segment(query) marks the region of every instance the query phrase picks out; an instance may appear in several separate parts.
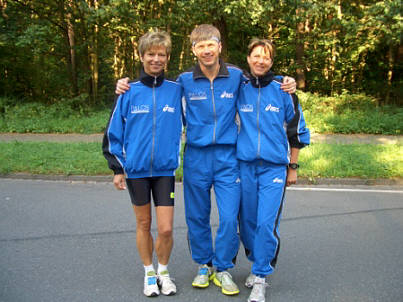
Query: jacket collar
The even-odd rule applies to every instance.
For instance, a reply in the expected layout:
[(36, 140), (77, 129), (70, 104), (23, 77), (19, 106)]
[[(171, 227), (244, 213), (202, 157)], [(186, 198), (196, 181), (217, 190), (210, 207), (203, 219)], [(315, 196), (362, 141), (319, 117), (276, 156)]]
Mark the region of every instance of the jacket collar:
[[(219, 71), (216, 77), (229, 77), (229, 72), (224, 62), (220, 57), (219, 61), (219, 65), (220, 65)], [(193, 74), (193, 78), (194, 80), (202, 78), (206, 78), (206, 77), (202, 71), (199, 63), (197, 63), (194, 68)]]
[(152, 88), (153, 87), (157, 87), (161, 86), (164, 80), (164, 72), (162, 72), (159, 76), (155, 77), (147, 74), (144, 70), (144, 68), (142, 68), (140, 74), (140, 81), (145, 85)]
[(256, 77), (252, 75), (250, 75), (250, 80), (253, 87), (257, 88), (261, 87), (265, 87), (271, 83), (274, 78), (274, 74), (271, 70), (264, 75), (259, 77)]

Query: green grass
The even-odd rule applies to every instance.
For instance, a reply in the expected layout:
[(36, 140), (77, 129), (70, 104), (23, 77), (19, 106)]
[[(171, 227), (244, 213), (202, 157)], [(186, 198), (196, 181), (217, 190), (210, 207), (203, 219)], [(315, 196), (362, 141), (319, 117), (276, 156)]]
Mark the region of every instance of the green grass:
[[(323, 177), (336, 178), (355, 177), (367, 179), (385, 178), (386, 179), (403, 177), (403, 149), (401, 144), (389, 145), (371, 145), (367, 144), (357, 145), (316, 143), (300, 151), (300, 165), (299, 176), (313, 179)], [(17, 173), (46, 174), (75, 175), (110, 175), (113, 173), (108, 169), (106, 161), (103, 157), (100, 143), (61, 143), (39, 142), (11, 142), (7, 143), (0, 143), (0, 174)], [(182, 167), (176, 172), (178, 181), (182, 178)]]
[[(330, 97), (318, 96), (310, 93), (298, 92), (307, 124), (311, 131), (317, 133), (345, 133), (390, 134), (399, 135), (403, 133), (403, 108), (396, 106), (377, 106), (377, 100), (364, 95), (353, 95), (343, 94), (339, 96)], [(110, 114), (110, 108), (93, 108), (86, 106), (85, 100), (78, 99), (64, 100), (52, 105), (46, 105), (42, 103), (27, 103), (22, 100), (16, 100), (4, 98), (0, 98), (0, 132), (35, 133), (99, 133), (104, 131)]]

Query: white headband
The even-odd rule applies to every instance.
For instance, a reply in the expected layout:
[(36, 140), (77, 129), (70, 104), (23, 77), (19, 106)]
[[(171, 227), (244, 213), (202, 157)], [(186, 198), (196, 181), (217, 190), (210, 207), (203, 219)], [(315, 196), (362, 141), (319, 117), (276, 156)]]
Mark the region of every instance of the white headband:
[[(218, 42), (216, 43), (220, 43), (220, 39), (219, 38), (215, 36), (212, 36), (208, 39), (205, 40), (212, 40)], [(192, 46), (195, 46), (198, 42), (202, 42), (200, 41), (196, 42), (194, 42), (193, 41)]]

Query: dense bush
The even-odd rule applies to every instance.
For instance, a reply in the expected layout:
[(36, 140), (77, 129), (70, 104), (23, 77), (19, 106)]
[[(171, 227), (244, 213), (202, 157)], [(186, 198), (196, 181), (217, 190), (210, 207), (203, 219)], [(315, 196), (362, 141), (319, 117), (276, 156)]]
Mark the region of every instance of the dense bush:
[(390, 134), (399, 135), (403, 133), (403, 108), (396, 106), (378, 106), (378, 102), (375, 98), (360, 94), (351, 95), (347, 94), (331, 97), (324, 97), (309, 93), (298, 92), (298, 94), (308, 126), (313, 131), (317, 133), (347, 133)]
[[(403, 108), (395, 106), (378, 106), (376, 99), (361, 94), (357, 95), (344, 94), (337, 97), (328, 97), (320, 96), (309, 93), (297, 92), (300, 100), (308, 127), (315, 133), (353, 133), (386, 134), (400, 135), (403, 131)], [(0, 98), (0, 132), (41, 133), (95, 133), (104, 131), (110, 112), (110, 107), (101, 106), (94, 108), (77, 99), (66, 100), (50, 105), (45, 105), (41, 103), (25, 103), (21, 101), (5, 98)]]

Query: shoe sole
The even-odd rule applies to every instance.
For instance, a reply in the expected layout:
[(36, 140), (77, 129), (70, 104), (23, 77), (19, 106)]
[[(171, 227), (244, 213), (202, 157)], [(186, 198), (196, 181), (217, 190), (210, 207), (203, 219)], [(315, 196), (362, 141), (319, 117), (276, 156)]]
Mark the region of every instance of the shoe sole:
[[(196, 288), (207, 288), (209, 286), (209, 282), (208, 282), (204, 284), (202, 284), (192, 283), (192, 286)], [(215, 278), (215, 272), (213, 273), (209, 276), (209, 281), (212, 280), (216, 279)]]
[(176, 291), (172, 291), (168, 293), (163, 293), (161, 290), (161, 294), (165, 296), (171, 296), (176, 294)]
[(214, 278), (213, 281), (216, 286), (220, 287), (223, 294), (228, 295), (230, 296), (239, 294), (240, 290), (231, 292), (226, 290), (222, 287), (221, 282), (216, 278)]

